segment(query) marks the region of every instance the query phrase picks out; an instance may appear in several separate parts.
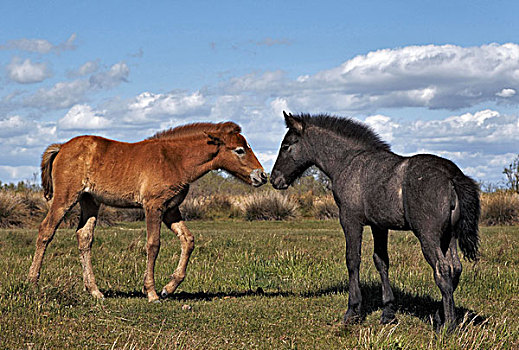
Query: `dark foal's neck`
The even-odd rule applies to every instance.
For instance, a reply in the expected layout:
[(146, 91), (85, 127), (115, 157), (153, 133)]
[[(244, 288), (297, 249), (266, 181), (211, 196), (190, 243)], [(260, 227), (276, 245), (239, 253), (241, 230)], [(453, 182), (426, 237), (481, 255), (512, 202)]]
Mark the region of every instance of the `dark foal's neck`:
[(352, 159), (365, 152), (385, 152), (382, 150), (378, 149), (369, 143), (354, 139), (346, 138), (330, 130), (317, 127), (309, 127), (305, 134), (305, 139), (307, 146), (307, 151), (312, 162), (315, 165), (329, 177), (333, 182), (343, 171), (350, 164)]

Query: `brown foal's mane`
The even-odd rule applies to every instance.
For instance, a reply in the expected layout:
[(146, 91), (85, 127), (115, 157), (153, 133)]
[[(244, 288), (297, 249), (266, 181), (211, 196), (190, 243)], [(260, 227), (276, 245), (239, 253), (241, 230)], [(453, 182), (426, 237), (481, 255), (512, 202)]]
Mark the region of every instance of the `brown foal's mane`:
[(148, 138), (148, 140), (163, 139), (185, 137), (187, 137), (201, 134), (202, 133), (220, 132), (227, 133), (241, 133), (241, 127), (233, 122), (214, 123), (204, 122), (199, 123), (194, 123), (180, 126), (161, 131)]

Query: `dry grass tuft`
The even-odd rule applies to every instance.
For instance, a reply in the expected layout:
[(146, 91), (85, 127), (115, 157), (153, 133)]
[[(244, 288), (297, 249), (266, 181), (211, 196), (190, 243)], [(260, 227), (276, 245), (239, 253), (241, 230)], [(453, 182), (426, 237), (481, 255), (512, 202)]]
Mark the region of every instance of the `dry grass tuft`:
[(0, 228), (20, 228), (24, 226), (28, 219), (29, 213), (23, 199), (20, 195), (14, 195), (11, 193), (4, 191), (0, 191)]
[(481, 205), (482, 209), (481, 218), (481, 224), (486, 226), (505, 225), (514, 225), (519, 223), (519, 194), (508, 191), (498, 191), (493, 193), (483, 193), (481, 197)]
[(270, 192), (262, 192), (253, 194), (243, 198), (242, 204), (246, 219), (250, 221), (255, 220), (283, 220), (297, 218), (299, 206), (296, 199), (282, 194), (278, 192), (268, 191)]
[(314, 217), (321, 220), (332, 219), (337, 219), (339, 216), (339, 210), (337, 205), (332, 195), (328, 195), (326, 196), (317, 198), (314, 202)]

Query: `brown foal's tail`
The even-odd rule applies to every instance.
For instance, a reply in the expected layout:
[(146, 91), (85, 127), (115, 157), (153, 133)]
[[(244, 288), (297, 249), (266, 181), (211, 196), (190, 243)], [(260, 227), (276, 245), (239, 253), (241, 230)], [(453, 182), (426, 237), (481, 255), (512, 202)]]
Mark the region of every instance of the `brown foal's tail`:
[(41, 167), (41, 178), (42, 186), (44, 190), (44, 197), (49, 201), (53, 196), (52, 168), (52, 164), (56, 156), (61, 148), (62, 144), (55, 143), (47, 147), (42, 156)]

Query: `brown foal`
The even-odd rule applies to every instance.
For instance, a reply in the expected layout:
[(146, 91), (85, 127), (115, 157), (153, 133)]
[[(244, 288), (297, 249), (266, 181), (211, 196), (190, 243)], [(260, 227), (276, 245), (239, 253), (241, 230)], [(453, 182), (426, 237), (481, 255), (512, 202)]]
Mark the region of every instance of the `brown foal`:
[(162, 289), (162, 297), (174, 292), (185, 277), (187, 264), (194, 245), (194, 237), (186, 227), (179, 210), (179, 206), (187, 195), (190, 183), (212, 170), (223, 169), (247, 183), (257, 187), (263, 185), (267, 179), (262, 167), (244, 137), (240, 134), (241, 128), (233, 122), (217, 123), (199, 123), (187, 125), (161, 132), (146, 140), (135, 143), (123, 143), (96, 136), (80, 136), (62, 144), (54, 144), (48, 147), (42, 156), (42, 184), (46, 198), (51, 201), (49, 212), (39, 227), (35, 253), (28, 277), (31, 282), (37, 283), (45, 251), (64, 216), (78, 201), (81, 208), (81, 216), (76, 234), (78, 243), (85, 287), (95, 298), (104, 298), (96, 284), (91, 262), (91, 247), (100, 203), (118, 207), (141, 207), (145, 209), (147, 232), (147, 265), (145, 273), (143, 290), (150, 302), (158, 301), (154, 280), (154, 267), (160, 246), (160, 228), (163, 221), (181, 240), (181, 254), (178, 266), (171, 277), (171, 281)]

